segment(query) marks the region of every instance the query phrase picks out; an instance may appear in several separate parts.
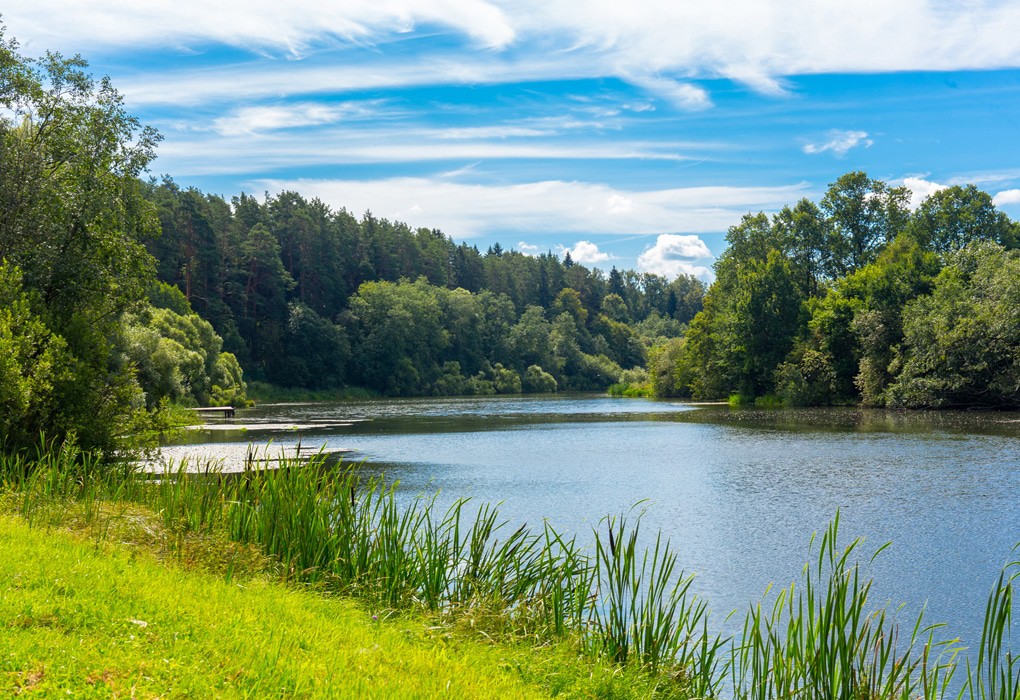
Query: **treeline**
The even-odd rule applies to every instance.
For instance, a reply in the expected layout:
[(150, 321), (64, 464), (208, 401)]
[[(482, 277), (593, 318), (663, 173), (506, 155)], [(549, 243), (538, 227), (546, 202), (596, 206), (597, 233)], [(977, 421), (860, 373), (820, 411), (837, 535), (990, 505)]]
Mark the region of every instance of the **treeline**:
[(74, 440), (85, 449), (110, 452), (125, 445), (124, 436), (142, 434), (160, 419), (158, 408), (163, 401), (243, 403), (246, 392), (236, 358), (222, 351), (222, 339), (189, 306), (178, 290), (157, 283), (155, 262), (144, 244), (159, 234), (159, 220), (141, 176), (154, 155), (159, 136), (124, 111), (121, 98), (106, 80), (94, 81), (82, 59), (49, 54), (37, 61), (20, 56), (16, 42), (5, 39), (0, 26), (0, 453), (37, 447), (41, 440)]
[(715, 264), (716, 278), (684, 338), (667, 343), (653, 354), (650, 369), (658, 395), (804, 405), (852, 403), (894, 407), (1017, 407), (1020, 397), (1020, 226), (994, 207), (990, 196), (972, 186), (951, 186), (928, 197), (913, 213), (908, 207), (909, 191), (872, 179), (862, 172), (851, 172), (835, 181), (818, 204), (805, 199), (773, 216), (748, 214), (728, 232), (729, 247)]
[(148, 185), (146, 196), (157, 208), (163, 234), (149, 243), (161, 280), (180, 289), (192, 308), (213, 325), (227, 349), (238, 357), (248, 376), (280, 385), (319, 388), (359, 386), (391, 395), (502, 393), (533, 391), (604, 389), (621, 378), (624, 369), (645, 367), (648, 347), (677, 335), (702, 307), (705, 284), (690, 276), (671, 281), (659, 275), (590, 269), (550, 253), (533, 257), (495, 245), (484, 253), (435, 229), (413, 228), (366, 214), (359, 219), (343, 209), (335, 212), (321, 202), (289, 191), (259, 201), (245, 194), (231, 200), (181, 187), (167, 178)]

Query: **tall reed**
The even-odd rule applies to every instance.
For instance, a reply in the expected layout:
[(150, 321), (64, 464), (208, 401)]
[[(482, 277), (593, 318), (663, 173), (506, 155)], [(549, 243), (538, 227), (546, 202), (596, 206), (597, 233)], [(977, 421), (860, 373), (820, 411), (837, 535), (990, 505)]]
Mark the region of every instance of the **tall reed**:
[[(1003, 568), (996, 583), (988, 597), (976, 663), (973, 668), (968, 658), (966, 670), (967, 681), (961, 696), (966, 692), (968, 700), (1020, 700), (1020, 656), (1015, 655), (1009, 647), (1013, 614), (1014, 583), (1020, 576), (1020, 560), (1011, 562)], [(1020, 549), (1019, 544), (1014, 549), (1014, 554)]]
[(871, 608), (869, 597), (873, 581), (861, 577), (860, 565), (853, 560), (862, 540), (856, 539), (843, 549), (837, 547), (839, 513), (822, 536), (814, 568), (806, 565), (801, 589), (795, 583), (778, 592), (770, 609), (759, 604), (752, 606), (747, 614), (739, 643), (733, 644), (730, 674), (734, 684), (733, 697), (755, 700), (796, 697), (859, 700), (878, 698), (934, 698), (944, 691), (952, 665), (933, 652), (944, 648), (933, 640), (936, 627), (923, 627), (921, 613), (907, 635), (901, 636), (901, 628), (888, 615), (885, 607)]

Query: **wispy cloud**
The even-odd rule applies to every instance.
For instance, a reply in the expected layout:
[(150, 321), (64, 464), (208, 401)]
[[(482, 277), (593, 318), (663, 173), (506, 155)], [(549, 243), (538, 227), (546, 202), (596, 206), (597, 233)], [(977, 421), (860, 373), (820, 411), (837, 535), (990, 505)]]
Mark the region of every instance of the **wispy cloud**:
[(694, 264), (699, 260), (703, 260), (712, 257), (707, 245), (696, 235), (663, 234), (658, 236), (655, 244), (640, 254), (637, 260), (638, 270), (662, 275), (673, 279), (682, 274), (696, 276), (709, 282), (712, 277), (712, 271), (706, 266)]
[(441, 178), (402, 178), (363, 181), (347, 180), (260, 180), (252, 183), (253, 192), (294, 190), (357, 213), (370, 210), (378, 216), (405, 221), (413, 226), (436, 227), (459, 239), (517, 231), (521, 233), (598, 234), (658, 234), (664, 231), (683, 233), (724, 230), (748, 210), (774, 211), (804, 195), (804, 184), (776, 187), (702, 187), (641, 191), (627, 191), (596, 183), (559, 181), (555, 180), (506, 185), (465, 184)]
[(242, 107), (233, 110), (229, 115), (217, 118), (212, 122), (212, 129), (223, 136), (240, 136), (269, 131), (327, 125), (350, 119), (363, 119), (373, 117), (377, 112), (378, 101), (372, 102), (347, 102), (338, 104), (304, 103)]
[(803, 148), (804, 153), (811, 154), (817, 154), (829, 151), (839, 157), (845, 156), (848, 151), (859, 146), (869, 148), (874, 142), (868, 138), (868, 133), (864, 131), (850, 130), (830, 130), (827, 135), (828, 140), (820, 143), (808, 143)]
[(296, 54), (332, 38), (352, 42), (370, 42), (382, 36), (414, 32), (419, 25), (449, 27), (487, 48), (503, 48), (513, 41), (516, 33), (509, 19), (496, 4), (482, 0), (345, 0), (341, 3), (323, 3), (316, 0), (291, 0), (285, 4), (271, 0), (222, 0), (212, 3), (195, 0), (148, 0), (143, 3), (126, 3), (121, 0), (94, 0), (88, 3), (73, 3), (45, 0), (37, 3), (16, 3), (5, 8), (5, 18), (13, 27), (22, 23), (34, 26), (35, 34), (58, 45), (72, 42), (77, 50), (84, 46), (130, 46), (220, 43), (247, 48), (273, 48)]
[(706, 90), (691, 84), (656, 76), (631, 76), (626, 79), (637, 86), (645, 89), (666, 99), (681, 109), (688, 110), (699, 110), (706, 109), (712, 106), (712, 102)]
[(486, 139), (529, 138), (547, 136), (554, 134), (552, 130), (545, 130), (516, 126), (499, 125), (495, 126), (484, 126), (444, 129), (435, 134), (440, 138), (453, 140)]
[(670, 149), (671, 145), (645, 142), (582, 143), (489, 141), (434, 141), (413, 130), (389, 131), (366, 130), (340, 133), (318, 132), (313, 140), (299, 134), (264, 133), (254, 138), (169, 139), (161, 146), (158, 167), (182, 175), (197, 175), (264, 172), (287, 168), (321, 165), (419, 163), (443, 161), (520, 160), (554, 160), (575, 162), (589, 160), (633, 160), (679, 162), (698, 159)]
[[(267, 0), (227, 0), (212, 4), (195, 0), (153, 0), (143, 3), (103, 0), (81, 3), (40, 0), (4, 6), (5, 20), (13, 33), (32, 47), (87, 51), (153, 46), (203, 50), (213, 43), (248, 49), (254, 57), (267, 51), (319, 59), (339, 50), (328, 67), (303, 66), (300, 60), (279, 71), (273, 61), (259, 60), (218, 77), (219, 70), (200, 75), (179, 76), (167, 84), (142, 74), (129, 92), (133, 100), (209, 100), (225, 93), (234, 96), (304, 94), (317, 88), (335, 90), (421, 84), (507, 83), (538, 79), (621, 77), (684, 109), (702, 109), (712, 104), (709, 94), (695, 81), (724, 77), (766, 94), (785, 94), (784, 77), (810, 74), (987, 69), (1020, 66), (1020, 47), (1011, 28), (1020, 26), (1020, 5), (1012, 0), (979, 0), (965, 3), (871, 0), (843, 4), (810, 0), (729, 0), (724, 4), (687, 2), (584, 0), (353, 0), (338, 3), (298, 0), (284, 4)], [(402, 60), (374, 48), (400, 37), (426, 42), (437, 32), (445, 38), (424, 46), (415, 60)]]

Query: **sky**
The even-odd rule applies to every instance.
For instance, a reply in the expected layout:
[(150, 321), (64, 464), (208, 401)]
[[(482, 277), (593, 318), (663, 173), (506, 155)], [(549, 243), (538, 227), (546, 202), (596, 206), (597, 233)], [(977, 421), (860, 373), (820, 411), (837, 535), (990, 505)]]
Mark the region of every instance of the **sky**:
[(164, 135), (151, 174), (227, 197), (294, 190), (339, 209), (441, 230), (484, 251), (494, 243), (534, 255), (550, 251), (592, 266), (711, 278), (711, 263), (725, 247), (725, 231), (748, 212), (773, 212), (806, 196), (817, 201), (840, 174), (856, 170), (914, 192), (913, 205), (941, 187), (973, 182), (1013, 219), (1020, 218), (1020, 6), (1016, 0), (405, 0), (217, 0), (93, 0), (73, 2), (6, 0), (0, 20), (29, 57), (51, 50), (85, 56), (96, 75), (110, 75), (129, 111)]

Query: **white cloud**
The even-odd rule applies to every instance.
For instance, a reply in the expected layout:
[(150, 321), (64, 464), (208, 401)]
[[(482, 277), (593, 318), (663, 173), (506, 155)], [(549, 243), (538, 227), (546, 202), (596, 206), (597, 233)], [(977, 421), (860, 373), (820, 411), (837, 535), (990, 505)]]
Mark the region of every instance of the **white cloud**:
[(345, 119), (362, 119), (375, 114), (375, 106), (379, 103), (365, 103), (347, 102), (338, 104), (300, 103), (295, 104), (242, 107), (235, 110), (229, 115), (215, 119), (212, 124), (212, 129), (223, 136), (242, 136), (261, 132), (332, 124)]
[(454, 128), (442, 130), (437, 134), (439, 138), (454, 140), (481, 139), (495, 138), (500, 139), (526, 137), (537, 137), (551, 135), (554, 131), (522, 127), (496, 125), (492, 126)]
[(712, 257), (707, 245), (696, 235), (663, 234), (658, 236), (655, 245), (645, 250), (637, 259), (637, 266), (639, 271), (655, 273), (670, 278), (674, 278), (682, 274), (693, 275), (707, 281), (713, 277), (710, 268), (694, 264), (696, 260)]
[(710, 108), (712, 104), (707, 92), (703, 89), (688, 83), (683, 83), (667, 78), (648, 76), (627, 77), (629, 82), (658, 95), (668, 100), (681, 109), (694, 111)]
[(993, 205), (997, 206), (1020, 204), (1020, 189), (1011, 189), (998, 192), (993, 198)]
[(916, 209), (925, 199), (939, 191), (948, 187), (945, 185), (915, 177), (905, 177), (902, 184), (909, 189), (911, 193), (909, 204), (910, 209)]
[(84, 46), (128, 46), (198, 44), (212, 42), (243, 47), (280, 49), (295, 54), (332, 37), (350, 42), (370, 42), (388, 34), (412, 33), (420, 23), (448, 26), (486, 47), (501, 49), (513, 41), (516, 33), (501, 8), (484, 0), (348, 0), (328, 4), (315, 0), (290, 0), (286, 4), (270, 0), (218, 0), (215, 4), (199, 0), (148, 0), (138, 3), (121, 0), (93, 0), (87, 3), (48, 0), (29, 3), (15, 0), (3, 9), (9, 27), (31, 26), (31, 35), (48, 47), (80, 49)]
[(633, 210), (634, 206), (634, 201), (619, 193), (615, 193), (608, 196), (606, 202), (607, 213), (612, 214), (624, 214)]
[(868, 138), (868, 133), (864, 131), (854, 131), (830, 130), (827, 135), (829, 140), (819, 144), (806, 144), (803, 148), (804, 153), (815, 154), (831, 151), (838, 157), (843, 157), (850, 150), (861, 145), (868, 149), (874, 142)]
[[(293, 190), (319, 199), (336, 208), (344, 207), (353, 212), (371, 211), (378, 216), (405, 221), (412, 226), (435, 227), (458, 239), (511, 231), (576, 233), (589, 236), (603, 234), (657, 234), (664, 230), (685, 233), (725, 230), (749, 210), (775, 211), (807, 194), (805, 185), (774, 187), (701, 187), (643, 191), (619, 190), (603, 184), (554, 180), (507, 185), (463, 184), (440, 176), (435, 178), (394, 178), (378, 180), (257, 180), (249, 188), (255, 192)], [(609, 204), (626, 200), (630, 209), (612, 214)], [(678, 248), (676, 242), (671, 249), (704, 254), (708, 249)]]
[(600, 250), (597, 244), (586, 240), (576, 242), (573, 247), (569, 248), (561, 247), (561, 255), (569, 253), (573, 261), (582, 264), (594, 264), (610, 260), (612, 256)]
[[(564, 143), (497, 141), (452, 141), (432, 140), (432, 133), (406, 130), (359, 130), (348, 132), (317, 131), (313, 139), (299, 132), (291, 133), (274, 132), (261, 134), (256, 146), (250, 137), (224, 138), (175, 138), (166, 140), (160, 147), (158, 167), (177, 176), (258, 172), (284, 167), (305, 167), (322, 164), (405, 163), (436, 161), (479, 161), (493, 159), (556, 159), (568, 161), (641, 159), (681, 162), (695, 159), (672, 150), (673, 145), (637, 142), (593, 143)], [(604, 202), (602, 209), (607, 210), (610, 203)]]
[[(1020, 45), (1013, 29), (1020, 25), (1020, 4), (1012, 0), (862, 0), (852, 3), (811, 0), (732, 0), (664, 3), (659, 0), (399, 0), (348, 0), (326, 4), (315, 0), (224, 0), (214, 3), (191, 0), (96, 0), (74, 3), (58, 0), (11, 0), (3, 8), (8, 31), (34, 53), (48, 47), (93, 55), (123, 47), (155, 47), (202, 53), (212, 44), (226, 44), (259, 53), (279, 51), (306, 56), (313, 63), (332, 51), (335, 64), (324, 67), (291, 61), (284, 69), (267, 70), (266, 60), (228, 71), (223, 68), (174, 78), (168, 96), (158, 96), (167, 85), (152, 75), (138, 75), (130, 92), (121, 79), (117, 82), (132, 99), (197, 101), (232, 96), (303, 94), (346, 84), (365, 88), (420, 84), (504, 83), (537, 80), (620, 76), (687, 110), (710, 106), (708, 92), (691, 82), (722, 77), (738, 81), (761, 93), (779, 95), (786, 91), (782, 77), (813, 74), (988, 69), (1020, 67)], [(454, 37), (437, 43), (444, 47), (407, 59), (406, 54), (378, 49), (402, 37), (425, 39), (438, 30)], [(466, 39), (473, 48), (465, 48), (455, 39)]]
[(541, 246), (530, 244), (522, 241), (517, 243), (517, 249), (522, 253), (529, 256), (535, 257), (539, 256), (543, 252)]

